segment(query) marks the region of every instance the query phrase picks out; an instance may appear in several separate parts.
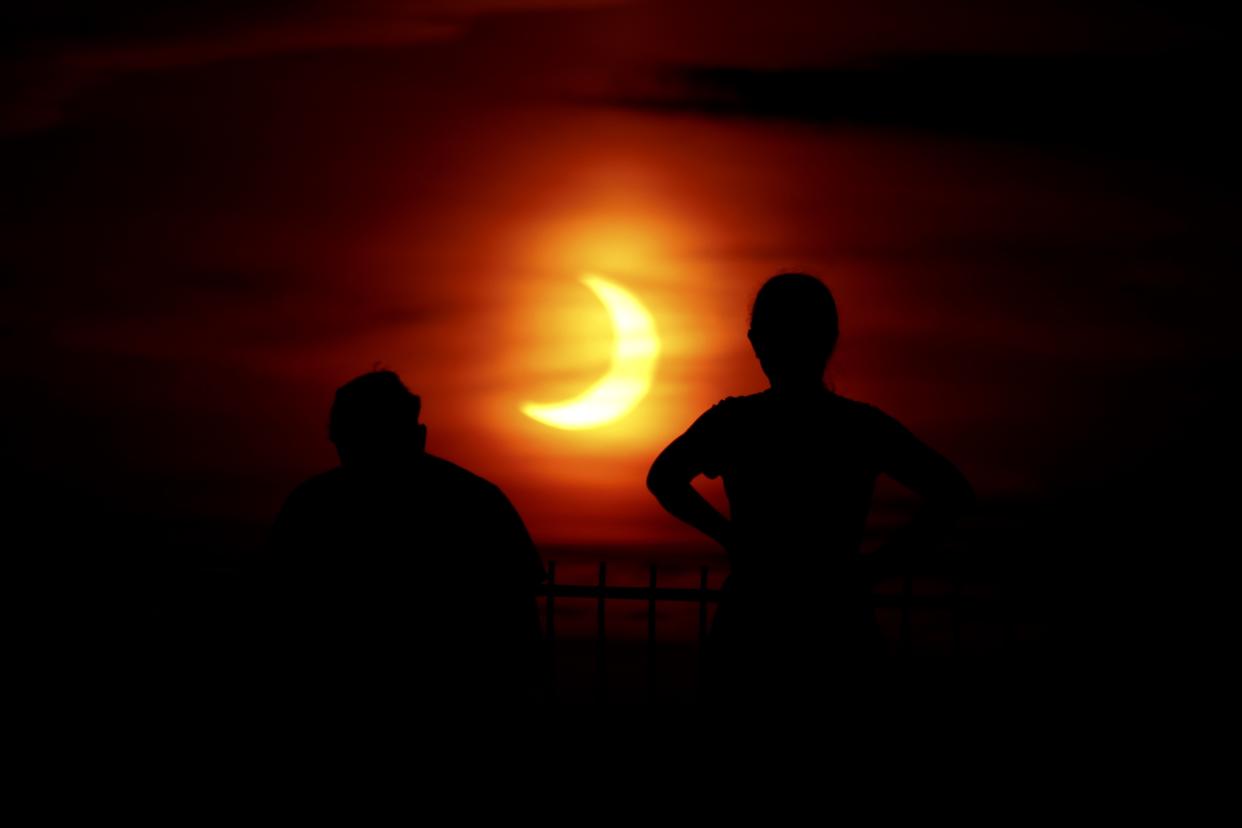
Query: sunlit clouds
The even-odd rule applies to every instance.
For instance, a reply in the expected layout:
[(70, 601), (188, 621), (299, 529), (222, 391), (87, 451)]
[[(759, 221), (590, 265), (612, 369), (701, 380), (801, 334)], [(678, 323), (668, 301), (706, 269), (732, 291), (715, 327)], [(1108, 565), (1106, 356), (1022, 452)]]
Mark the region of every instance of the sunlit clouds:
[[(1192, 408), (1195, 359), (1232, 353), (1219, 285), (1234, 284), (1233, 225), (1213, 211), (1226, 189), (1199, 143), (1231, 133), (1203, 129), (1148, 106), (1148, 87), (1110, 98), (1116, 77), (1161, 77), (1170, 55), (1143, 65), (1139, 49), (1098, 60), (1064, 62), (1085, 44), (1074, 39), (1132, 40), (1113, 13), (1060, 5), (1050, 17), (1015, 14), (1004, 5), (933, 17), (919, 3), (328, 3), (323, 14), (249, 6), (145, 22), (143, 6), (96, 38), (52, 40), (20, 57), (17, 104), (1, 114), (7, 199), (0, 328), (10, 338), (2, 358), (14, 405), (12, 465), (72, 481), (136, 510), (184, 509), (210, 518), (268, 521), (293, 484), (337, 461), (324, 428), (334, 389), (376, 365), (395, 370), (422, 399), (430, 450), (501, 484), (538, 542), (637, 545), (685, 542), (691, 533), (663, 512), (643, 486), (651, 459), (721, 397), (761, 391), (766, 385), (746, 338), (748, 305), (767, 276), (802, 269), (824, 279), (841, 308), (841, 338), (829, 379), (841, 394), (876, 403), (957, 462), (985, 500), (1044, 492), (1063, 479), (1108, 473), (1113, 457), (1133, 450), (1115, 435), (1124, 409), (1136, 438)], [(1083, 117), (1137, 127), (1106, 133), (1105, 151), (1076, 145)], [(1135, 42), (1161, 44), (1172, 35), (1154, 16)], [(1172, 74), (1164, 94), (1215, 96)], [(1012, 95), (1003, 108), (989, 70), (1031, 94)], [(1152, 404), (1152, 385), (1168, 390), (1165, 411)]]

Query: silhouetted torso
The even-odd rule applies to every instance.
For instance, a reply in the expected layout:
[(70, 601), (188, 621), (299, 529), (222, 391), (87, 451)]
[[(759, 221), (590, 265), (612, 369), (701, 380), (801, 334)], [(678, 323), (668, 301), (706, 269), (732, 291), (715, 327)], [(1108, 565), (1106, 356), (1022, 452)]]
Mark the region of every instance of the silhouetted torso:
[(504, 700), (527, 696), (537, 682), (540, 633), (534, 593), (544, 574), (540, 559), (515, 509), (496, 486), (443, 459), (425, 455), (388, 469), (362, 469), (344, 465), (308, 480), (291, 494), (277, 520), (263, 578), (276, 651), (295, 672), (309, 672), (338, 683), (375, 680), (403, 692), (461, 700)]
[[(872, 615), (870, 587), (860, 549), (877, 476), (883, 472), (905, 477), (905, 467), (923, 462), (926, 448), (901, 425), (878, 409), (820, 388), (793, 393), (770, 390), (747, 396), (726, 398), (704, 413), (677, 441), (679, 454), (705, 475), (723, 480), (731, 511), (730, 577), (713, 627), (711, 645), (717, 681), (770, 681), (793, 670), (805, 670), (808, 680), (836, 659), (875, 655), (881, 643)], [(790, 679), (786, 675), (779, 686), (788, 688)]]
[[(790, 566), (834, 566), (845, 562), (858, 552), (876, 477), (882, 469), (889, 429), (886, 416), (876, 408), (827, 392), (788, 399), (769, 390), (755, 395), (727, 398), (708, 411), (688, 432), (708, 477), (722, 477), (729, 500), (738, 548), (734, 550), (733, 571), (764, 578), (768, 572), (787, 579)], [(758, 544), (764, 553), (752, 556), (746, 553)]]
[[(657, 456), (648, 474), (647, 486), (668, 512), (727, 548), (732, 566), (708, 640), (705, 682), (710, 694), (747, 705), (761, 697), (770, 703), (796, 694), (810, 701), (849, 684), (860, 674), (847, 669), (883, 651), (870, 600), (872, 561), (897, 561), (933, 540), (974, 500), (969, 484), (953, 465), (876, 407), (837, 396), (822, 383), (840, 333), (837, 304), (826, 284), (808, 273), (785, 272), (767, 279), (754, 300), (747, 337), (771, 388), (759, 394), (727, 398), (711, 408)], [(860, 549), (877, 475), (887, 475), (923, 498), (919, 512), (887, 538), (882, 551), (864, 558)], [(698, 475), (723, 478), (731, 513), (723, 515), (690, 485)]]

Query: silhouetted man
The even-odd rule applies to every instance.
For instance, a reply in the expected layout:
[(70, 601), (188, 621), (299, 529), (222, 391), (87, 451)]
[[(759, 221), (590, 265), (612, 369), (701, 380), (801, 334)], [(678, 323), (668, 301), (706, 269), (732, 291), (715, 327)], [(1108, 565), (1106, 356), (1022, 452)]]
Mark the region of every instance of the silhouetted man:
[(498, 487), (456, 465), (425, 453), (427, 427), (419, 422), (420, 402), (391, 371), (378, 371), (358, 377), (337, 390), (328, 428), (342, 463), (300, 485), (288, 498), (275, 523), (263, 578), (270, 619), (272, 658), (294, 676), (345, 688), (373, 685), (383, 691), (440, 702), (506, 703), (539, 697), (543, 687), (541, 633), (534, 596), (545, 570), (518, 513)]

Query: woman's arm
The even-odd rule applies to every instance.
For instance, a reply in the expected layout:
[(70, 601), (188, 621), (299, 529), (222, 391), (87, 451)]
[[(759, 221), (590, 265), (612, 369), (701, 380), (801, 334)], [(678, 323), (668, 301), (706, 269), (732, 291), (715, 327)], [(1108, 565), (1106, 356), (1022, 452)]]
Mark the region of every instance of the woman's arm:
[(730, 521), (707, 501), (691, 484), (692, 480), (704, 471), (696, 458), (687, 435), (682, 435), (666, 447), (654, 461), (647, 477), (647, 487), (663, 507), (671, 514), (727, 548), (730, 544), (732, 531)]
[(918, 550), (926, 548), (944, 536), (956, 521), (974, 505), (975, 495), (967, 479), (950, 461), (921, 441), (896, 420), (875, 409), (878, 420), (877, 432), (881, 471), (920, 496), (923, 501), (911, 521), (895, 531), (884, 545), (872, 553), (875, 569), (880, 570)]

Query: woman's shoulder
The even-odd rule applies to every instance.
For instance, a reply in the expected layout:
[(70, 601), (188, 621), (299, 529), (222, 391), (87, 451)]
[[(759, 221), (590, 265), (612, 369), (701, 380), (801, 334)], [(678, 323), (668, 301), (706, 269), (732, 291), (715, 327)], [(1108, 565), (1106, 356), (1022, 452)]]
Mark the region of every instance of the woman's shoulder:
[(744, 395), (733, 395), (727, 396), (719, 400), (712, 408), (721, 407), (727, 409), (735, 409), (752, 405), (761, 402), (767, 392), (757, 392), (759, 393)]
[[(788, 400), (783, 401), (769, 389), (751, 394), (726, 396), (711, 406), (707, 411), (727, 414), (742, 413), (761, 410), (771, 407), (780, 407), (789, 405)], [(872, 404), (850, 398), (839, 394), (834, 391), (825, 390), (821, 402), (838, 410), (865, 417), (887, 416), (882, 410)], [(803, 399), (798, 405), (806, 405), (809, 401)]]
[[(769, 389), (754, 394), (727, 396), (719, 400), (701, 415), (700, 419), (713, 424), (733, 422), (744, 422), (769, 416), (782, 416), (788, 406), (788, 401), (782, 401)], [(876, 405), (839, 394), (834, 391), (825, 391), (820, 412), (843, 424), (852, 423), (863, 428), (881, 428), (894, 419)]]
[(907, 429), (899, 420), (878, 406), (867, 402), (838, 396), (837, 401), (843, 413), (841, 420), (849, 424), (850, 428), (861, 434), (866, 435), (877, 444), (885, 444), (906, 435)]
[(725, 418), (742, 415), (763, 409), (768, 404), (767, 392), (759, 392), (754, 394), (726, 396), (711, 406), (705, 414), (720, 418)]
[(868, 402), (847, 397), (833, 393), (835, 403), (845, 415), (862, 425), (867, 426), (881, 428), (890, 423), (895, 422), (894, 418), (878, 406)]
[(887, 416), (880, 408), (870, 403), (848, 397), (832, 391), (828, 393), (830, 401), (842, 410), (860, 417), (868, 417)]
[(720, 399), (697, 417), (689, 429), (689, 433), (718, 433), (742, 427), (744, 422), (762, 407), (762, 402), (758, 400), (760, 393), (750, 395), (728, 396)]

